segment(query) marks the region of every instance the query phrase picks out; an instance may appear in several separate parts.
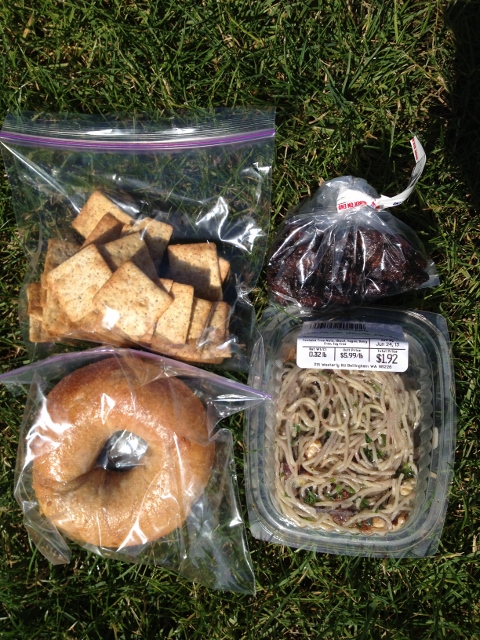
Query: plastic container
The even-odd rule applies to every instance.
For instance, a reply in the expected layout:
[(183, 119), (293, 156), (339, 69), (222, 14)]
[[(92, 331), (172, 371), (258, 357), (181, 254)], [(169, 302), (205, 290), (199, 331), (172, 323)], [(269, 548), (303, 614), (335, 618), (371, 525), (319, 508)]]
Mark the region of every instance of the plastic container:
[[(447, 327), (443, 316), (431, 313), (375, 308), (358, 309), (327, 316), (316, 314), (298, 316), (293, 312), (279, 312), (270, 308), (266, 314), (262, 332), (262, 339), (257, 342), (249, 382), (250, 386), (272, 394), (272, 400), (248, 410), (246, 425), (246, 492), (251, 532), (254, 537), (270, 542), (327, 553), (376, 557), (421, 557), (434, 554), (438, 548), (447, 508), (447, 496), (453, 468), (455, 444), (455, 393)], [(378, 535), (357, 530), (351, 531), (330, 531), (299, 525), (282, 513), (274, 495), (275, 473), (275, 421), (276, 403), (280, 384), (276, 376), (296, 345), (297, 337), (304, 322), (319, 319), (341, 321), (369, 322), (401, 326), (409, 346), (409, 362), (407, 371), (402, 375), (415, 384), (420, 402), (420, 420), (413, 433), (415, 458), (418, 471), (414, 507), (402, 528)]]

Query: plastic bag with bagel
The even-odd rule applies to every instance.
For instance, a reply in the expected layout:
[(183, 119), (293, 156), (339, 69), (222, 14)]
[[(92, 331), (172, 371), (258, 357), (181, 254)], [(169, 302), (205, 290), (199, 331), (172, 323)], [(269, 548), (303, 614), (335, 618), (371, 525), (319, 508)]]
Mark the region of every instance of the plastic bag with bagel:
[(0, 376), (0, 381), (16, 393), (27, 389), (28, 395), (21, 430), (15, 481), (15, 496), (23, 511), (25, 526), (40, 552), (54, 564), (68, 563), (71, 555), (67, 539), (103, 556), (164, 566), (208, 587), (248, 593), (254, 592), (254, 579), (246, 543), (244, 525), (237, 505), (230, 430), (216, 427), (218, 420), (265, 400), (265, 394), (203, 370), (153, 354), (110, 347), (102, 347), (88, 351), (58, 355)]

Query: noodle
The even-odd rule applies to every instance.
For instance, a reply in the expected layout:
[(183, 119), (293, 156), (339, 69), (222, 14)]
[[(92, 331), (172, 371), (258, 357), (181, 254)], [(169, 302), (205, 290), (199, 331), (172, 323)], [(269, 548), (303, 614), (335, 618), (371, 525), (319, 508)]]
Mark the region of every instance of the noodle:
[(420, 420), (420, 405), (416, 392), (405, 387), (403, 378), (399, 374), (368, 371), (302, 369), (292, 362), (285, 362), (278, 376), (279, 390), (276, 403), (275, 460), (275, 494), (283, 514), (298, 525), (315, 529), (383, 534), (403, 527), (414, 505), (417, 470), (414, 460), (413, 430)]

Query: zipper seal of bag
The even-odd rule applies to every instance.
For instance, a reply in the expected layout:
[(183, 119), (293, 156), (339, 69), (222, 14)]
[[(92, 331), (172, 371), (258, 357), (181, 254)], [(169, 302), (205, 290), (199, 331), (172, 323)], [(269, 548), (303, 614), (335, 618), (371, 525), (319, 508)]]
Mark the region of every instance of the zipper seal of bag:
[[(275, 128), (268, 128), (255, 131), (247, 131), (243, 133), (238, 133), (215, 135), (201, 134), (195, 137), (187, 137), (181, 140), (177, 139), (162, 140), (156, 139), (140, 139), (146, 134), (140, 134), (136, 140), (125, 140), (120, 138), (128, 136), (117, 136), (121, 139), (114, 140), (102, 138), (101, 140), (75, 139), (68, 137), (48, 137), (9, 131), (4, 130), (0, 131), (0, 141), (42, 147), (100, 151), (153, 151), (190, 149), (243, 143), (275, 137)], [(98, 137), (103, 132), (97, 132)]]

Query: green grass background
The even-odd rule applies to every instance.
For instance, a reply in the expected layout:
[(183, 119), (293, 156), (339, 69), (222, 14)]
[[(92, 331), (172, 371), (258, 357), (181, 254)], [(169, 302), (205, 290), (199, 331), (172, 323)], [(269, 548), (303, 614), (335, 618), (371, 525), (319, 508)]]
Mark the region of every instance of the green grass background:
[[(427, 168), (413, 196), (395, 212), (419, 233), (437, 265), (443, 283), (435, 290), (398, 298), (390, 303), (441, 312), (449, 323), (455, 365), (459, 421), (454, 480), (440, 550), (435, 557), (419, 560), (378, 560), (322, 555), (265, 544), (248, 537), (257, 579), (257, 597), (212, 592), (157, 569), (104, 560), (77, 548), (71, 565), (53, 568), (30, 544), (11, 490), (23, 399), (13, 400), (3, 388), (0, 407), (0, 638), (24, 639), (225, 638), (480, 638), (479, 553), (478, 370), (479, 366), (480, 138), (480, 3), (427, 0), (335, 0), (287, 2), (276, 0), (170, 0), (155, 2), (128, 0), (11, 0), (0, 5), (0, 119), (9, 109), (47, 110), (95, 113), (146, 111), (213, 106), (276, 105), (278, 126), (272, 200), (272, 232), (290, 206), (314, 191), (320, 180), (351, 173), (368, 179), (380, 192), (391, 195), (404, 189), (413, 163), (408, 139), (417, 132), (428, 154)], [(18, 329), (16, 302), (25, 266), (16, 231), (9, 188), (3, 170), (0, 176), (0, 368), (5, 371), (27, 361)], [(243, 506), (242, 418), (232, 420), (241, 497)], [(264, 278), (254, 296), (258, 312), (265, 305)]]

